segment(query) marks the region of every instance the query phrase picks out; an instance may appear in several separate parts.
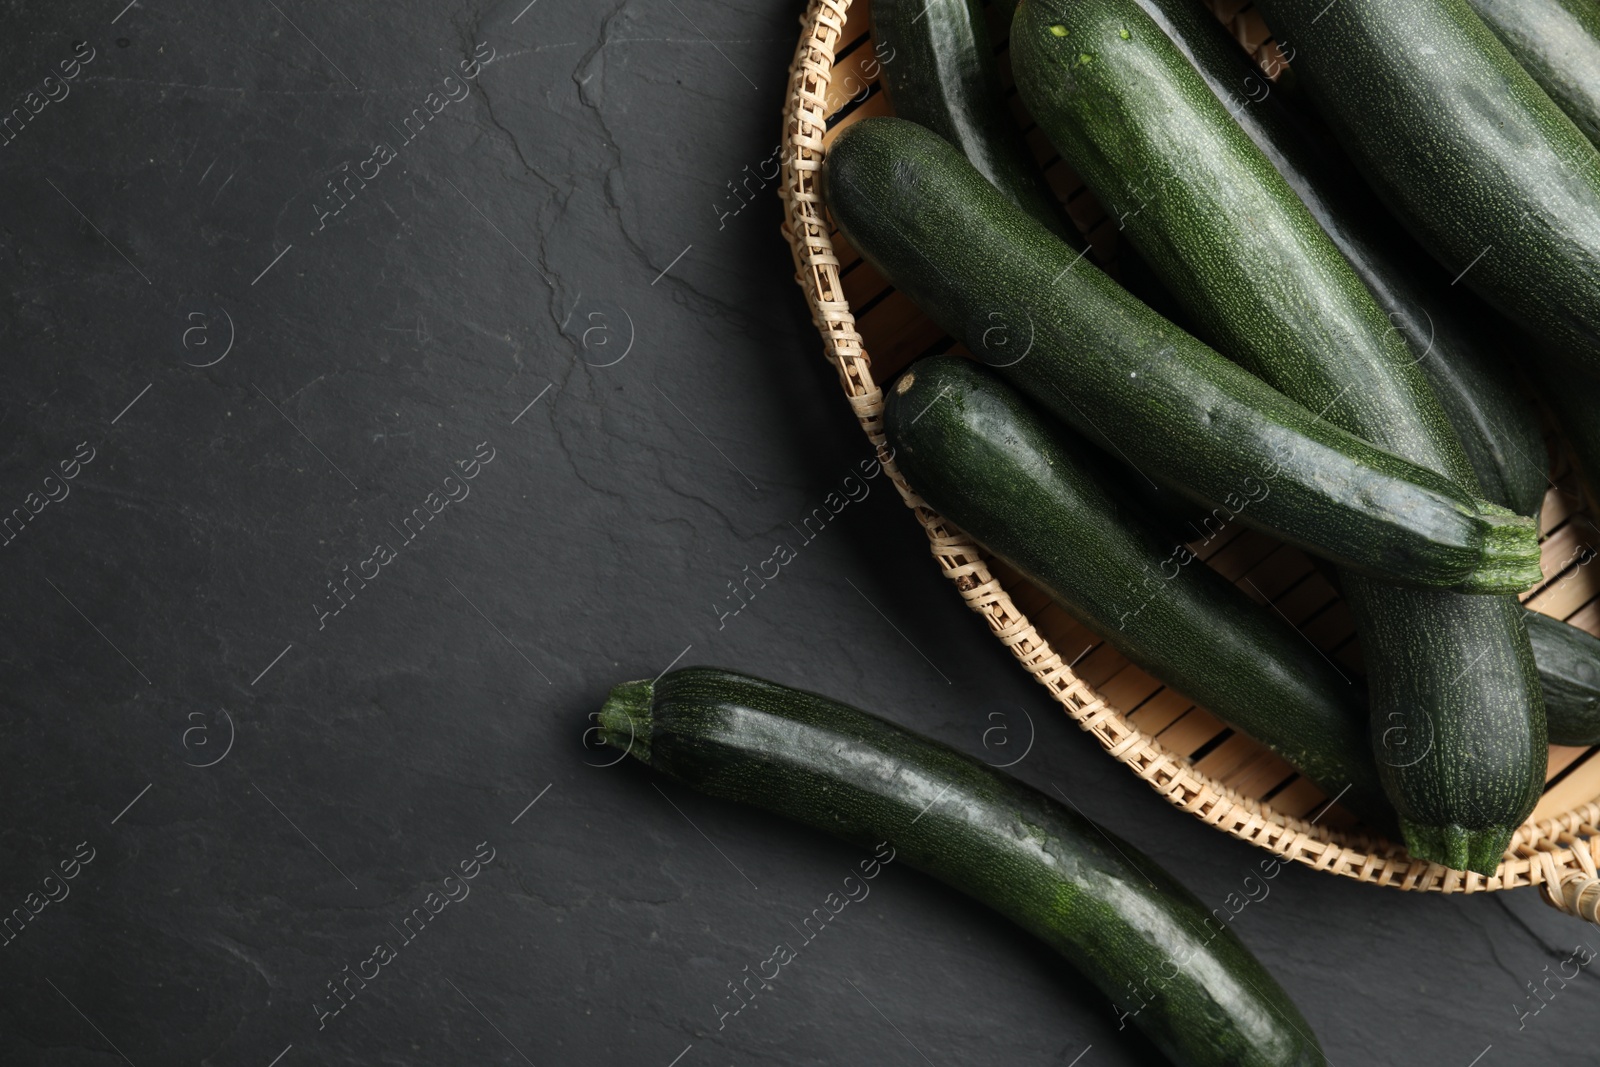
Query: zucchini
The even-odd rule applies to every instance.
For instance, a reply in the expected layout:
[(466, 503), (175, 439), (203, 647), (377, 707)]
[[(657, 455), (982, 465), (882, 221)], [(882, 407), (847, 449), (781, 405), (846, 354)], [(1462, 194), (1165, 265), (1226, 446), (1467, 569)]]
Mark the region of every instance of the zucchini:
[(1580, 375), (1562, 375), (1554, 369), (1530, 360), (1529, 366), (1544, 398), (1555, 413), (1557, 423), (1572, 454), (1588, 495), (1591, 515), (1600, 516), (1600, 383)]
[[(1481, 499), (1433, 471), (1387, 453), (1323, 420), (1156, 315), (1005, 199), (942, 138), (905, 120), (883, 117), (856, 122), (836, 138), (822, 172), (826, 202), (847, 239), (892, 283), (1023, 392), (1136, 469), (1232, 516), (1358, 571), (1425, 586), (1501, 593), (1526, 588), (1538, 580), (1536, 535), (1531, 521)], [(1271, 482), (1265, 498), (1239, 508), (1246, 480)]]
[(867, 848), (888, 846), (890, 858), (916, 868), (1003, 914), (1065, 957), (1106, 996), (1138, 1008), (1123, 1011), (1174, 1063), (1199, 1067), (1310, 1067), (1326, 1061), (1299, 1010), (1233, 932), (1181, 884), (1133, 847), (1028, 785), (945, 746), (829, 698), (723, 670), (685, 667), (657, 679), (617, 685), (599, 714), (602, 739), (684, 785), (714, 797), (760, 807)]
[[(1600, 744), (1600, 640), (1586, 631), (1532, 609), (1523, 608), (1523, 623), (1528, 633), (1539, 676), (1546, 714), (1548, 740), (1550, 744), (1580, 746)], [(1342, 582), (1337, 568), (1313, 556), (1312, 562), (1320, 575), (1342, 594)]]
[[(1229, 354), (1292, 399), (1322, 412), (1331, 423), (1476, 490), (1476, 476), (1425, 376), (1358, 275), (1292, 189), (1177, 47), (1135, 0), (1023, 0), (1015, 14), (1010, 44), (1020, 94), (1052, 143), (1108, 207), (1123, 216), (1127, 234), (1207, 333)], [(1532, 810), (1544, 781), (1545, 725), (1536, 668), (1515, 600), (1406, 588), (1352, 573), (1343, 585), (1368, 657), (1372, 740), (1384, 785), (1413, 856), (1492, 874), (1516, 829)]]
[[(1390, 308), (1391, 319), (1420, 345), (1432, 344), (1432, 351), (1419, 359), (1422, 369), (1470, 461), (1478, 487), (1486, 498), (1538, 522), (1550, 483), (1550, 459), (1536, 405), (1511, 363), (1490, 349), (1491, 344), (1508, 342), (1503, 332), (1472, 308), (1461, 306), (1452, 312), (1449, 305), (1465, 305), (1468, 301), (1448, 295), (1437, 303), (1412, 305), (1419, 310), (1439, 312), (1428, 319), (1405, 321), (1403, 311)], [(1421, 332), (1430, 322), (1436, 330), (1432, 338)], [(1417, 268), (1437, 269), (1431, 261)]]
[[(1390, 309), (1390, 316), (1420, 344), (1432, 344), (1432, 350), (1419, 361), (1471, 464), (1480, 490), (1487, 499), (1539, 521), (1550, 482), (1550, 458), (1537, 408), (1511, 362), (1489, 348), (1511, 343), (1501, 327), (1465, 305), (1468, 301), (1451, 294), (1437, 303), (1413, 305), (1420, 310), (1438, 312), (1425, 320), (1403, 320), (1404, 311)], [(1436, 329), (1431, 339), (1420, 331), (1430, 324)], [(1430, 262), (1416, 266), (1433, 270), (1436, 266)]]
[[(1600, 146), (1600, 5), (1591, 0), (1470, 0), (1474, 8), (1522, 65), (1594, 145)], [(1586, 478), (1591, 507), (1600, 515), (1600, 498), (1595, 492), (1600, 473), (1600, 383), (1561, 373), (1562, 368), (1534, 355), (1523, 363), (1554, 409)]]
[(1359, 575), (1346, 575), (1345, 592), (1367, 655), (1371, 741), (1387, 794), (1398, 810), (1405, 844), (1413, 856), (1492, 877), (1498, 868), (1516, 830), (1531, 813), (1542, 793), (1548, 756), (1546, 709), (1538, 667), (1526, 630), (1519, 625), (1524, 608), (1512, 597), (1468, 598), (1449, 593), (1379, 585)]
[(1262, 0), (1258, 6), (1278, 37), (1294, 43), (1296, 84), (1310, 96), (1378, 195), (1450, 274), (1590, 373), (1600, 375), (1600, 152), (1518, 64), (1465, 0)]
[(1450, 278), (1390, 217), (1302, 101), (1270, 84), (1209, 10), (1191, 0), (1136, 0), (1223, 102), (1235, 121), (1283, 178), (1350, 265), (1389, 319), (1391, 333), (1405, 340), (1453, 426), (1486, 499), (1537, 519), (1547, 488), (1549, 462), (1537, 408), (1503, 352), (1514, 343), (1471, 294), (1450, 285)]
[[(874, 40), (889, 53), (880, 81), (894, 114), (936, 132), (958, 150), (1011, 201), (1079, 253), (1089, 247), (1048, 184), (1006, 103), (986, 19), (980, 0), (877, 0), (870, 9)], [(1124, 246), (1117, 251), (1117, 273), (1124, 287), (1148, 305), (1170, 318), (1176, 306), (1138, 256)]]
[(1227, 523), (1210, 509), (1184, 496), (1175, 490), (1147, 480), (1122, 460), (1053, 418), (1052, 427), (1062, 438), (1069, 450), (1088, 468), (1094, 471), (1097, 480), (1109, 490), (1119, 503), (1127, 505), (1140, 524), (1154, 532), (1170, 549), (1213, 536)]
[(1600, 5), (1593, 0), (1468, 0), (1475, 10), (1522, 66), (1593, 143), (1600, 146)]
[(910, 486), (932, 506), (1050, 595), (1057, 604), (1136, 665), (1264, 744), (1378, 829), (1393, 825), (1366, 736), (1367, 711), (1359, 688), (1294, 629), (1183, 548), (1175, 548), (1129, 507), (1119, 505), (1097, 457), (1084, 458), (1085, 443), (1071, 439), (997, 377), (973, 361), (946, 356), (920, 359), (893, 384), (886, 401), (885, 432)]
[(982, 7), (978, 0), (875, 0), (870, 9), (873, 38), (891, 56), (882, 66), (881, 85), (895, 114), (932, 130), (960, 151), (974, 167), (1010, 200), (1078, 252), (1087, 249), (1087, 243), (1064, 212), (1044, 178), (1004, 102), (1000, 78)]
[(1582, 629), (1529, 609), (1525, 615), (1529, 635), (1538, 664), (1545, 698), (1550, 743), (1571, 746), (1600, 745), (1600, 640)]

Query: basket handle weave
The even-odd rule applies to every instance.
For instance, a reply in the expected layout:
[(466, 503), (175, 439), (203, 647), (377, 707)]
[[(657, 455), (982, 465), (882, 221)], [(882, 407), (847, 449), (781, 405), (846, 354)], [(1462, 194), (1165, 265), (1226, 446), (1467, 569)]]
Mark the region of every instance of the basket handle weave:
[(1557, 883), (1547, 883), (1541, 887), (1543, 897), (1553, 908), (1600, 926), (1600, 878), (1592, 874), (1570, 872)]
[(1570, 849), (1568, 862), (1558, 865), (1556, 856), (1550, 852), (1540, 853), (1538, 865), (1542, 868), (1541, 894), (1546, 903), (1567, 914), (1600, 926), (1600, 866), (1597, 862), (1597, 855), (1600, 851), (1600, 828), (1594, 815), (1595, 802), (1572, 814), (1567, 827), (1553, 826), (1555, 840)]

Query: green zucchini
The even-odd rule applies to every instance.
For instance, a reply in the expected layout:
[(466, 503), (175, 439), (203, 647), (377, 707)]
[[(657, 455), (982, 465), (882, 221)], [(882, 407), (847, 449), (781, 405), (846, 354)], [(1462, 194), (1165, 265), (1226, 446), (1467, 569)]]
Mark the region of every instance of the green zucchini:
[[(1523, 608), (1523, 618), (1537, 666), (1546, 713), (1548, 742), (1552, 744), (1579, 746), (1600, 744), (1600, 639), (1577, 627), (1534, 610)], [(1342, 594), (1342, 583), (1338, 569), (1326, 561), (1313, 557), (1312, 562), (1321, 576)]]
[(1571, 746), (1600, 745), (1600, 640), (1577, 627), (1530, 609), (1525, 615), (1529, 635), (1538, 664), (1545, 698), (1550, 743)]
[(1172, 488), (1147, 480), (1125, 462), (1058, 421), (1052, 418), (1053, 428), (1069, 442), (1068, 448), (1089, 468), (1096, 471), (1097, 481), (1108, 487), (1119, 503), (1127, 505), (1140, 523), (1156, 534), (1166, 546), (1175, 547), (1214, 536), (1227, 523), (1210, 509), (1186, 497)]
[(1399, 811), (1405, 843), (1414, 856), (1488, 876), (1496, 872), (1515, 832), (1535, 807), (1543, 788), (1548, 752), (1546, 711), (1539, 671), (1527, 632), (1519, 625), (1523, 609), (1514, 598), (1466, 598), (1448, 593), (1378, 585), (1359, 575), (1346, 575), (1345, 590), (1367, 656), (1372, 745), (1389, 798)]
[(759, 807), (867, 848), (888, 848), (891, 859), (922, 871), (1010, 918), (1070, 961), (1139, 1028), (1176, 1064), (1202, 1067), (1312, 1067), (1326, 1062), (1306, 1022), (1290, 999), (1232, 931), (1175, 879), (1127, 843), (1042, 793), (946, 746), (837, 701), (735, 673), (708, 668), (684, 668), (650, 681), (615, 686), (599, 715), (603, 740), (684, 785), (715, 797)]
[[(1593, 143), (1600, 147), (1600, 5), (1593, 0), (1470, 0), (1476, 10), (1521, 64)], [(1600, 497), (1595, 491), (1600, 479), (1600, 383), (1562, 373), (1563, 368), (1535, 354), (1523, 363), (1555, 410), (1586, 478), (1591, 507), (1600, 515)]]
[(1289, 625), (1183, 548), (1175, 548), (1130, 508), (1119, 504), (1097, 456), (1084, 458), (1085, 443), (1057, 429), (1010, 387), (974, 361), (945, 356), (920, 359), (888, 391), (884, 429), (907, 481), (935, 508), (1050, 595), (1057, 604), (1141, 668), (1264, 744), (1380, 830), (1393, 825), (1366, 736), (1367, 713), (1360, 689)]
[(1587, 493), (1591, 515), (1600, 516), (1600, 382), (1578, 375), (1562, 375), (1559, 370), (1530, 359), (1528, 364), (1542, 395), (1555, 413), (1557, 425), (1570, 449)]
[(1293, 42), (1297, 86), (1310, 96), (1379, 196), (1450, 274), (1590, 373), (1600, 375), (1600, 152), (1521, 67), (1465, 0), (1261, 0), (1259, 7), (1278, 38)]
[(1486, 498), (1536, 520), (1547, 489), (1549, 461), (1538, 411), (1505, 353), (1517, 345), (1471, 294), (1449, 284), (1451, 279), (1390, 217), (1303, 103), (1272, 85), (1210, 12), (1193, 0), (1136, 0), (1223, 102), (1237, 123), (1283, 178), (1345, 258), (1388, 317), (1392, 334), (1405, 340), (1452, 424)]
[(891, 57), (883, 63), (880, 83), (895, 114), (936, 132), (958, 150), (1010, 200), (1078, 252), (1088, 247), (1050, 189), (1004, 102), (999, 74), (984, 14), (979, 0), (875, 0), (870, 11), (874, 41)]
[[(986, 18), (979, 0), (875, 0), (870, 9), (875, 44), (888, 53), (880, 83), (895, 115), (934, 131), (960, 151), (976, 169), (1014, 203), (1079, 253), (1089, 246), (1052, 192), (1005, 101)], [(1118, 250), (1118, 275), (1125, 288), (1165, 315), (1176, 306), (1137, 255), (1124, 248)]]
[[(976, 169), (1014, 203), (1078, 253), (1090, 247), (1050, 189), (1005, 101), (982, 4), (977, 0), (875, 0), (870, 9), (874, 40), (890, 54), (880, 81), (894, 114), (935, 132), (963, 154)], [(1134, 250), (1121, 245), (1117, 252), (1117, 275), (1123, 286), (1147, 305), (1176, 322), (1179, 308)], [(1154, 506), (1154, 513), (1172, 512), (1175, 530), (1182, 530), (1188, 521), (1180, 504), (1169, 509), (1164, 501), (1174, 495), (1171, 490), (1153, 490), (1144, 502)], [(1140, 494), (1149, 483), (1125, 466), (1131, 491)]]
[[(1533, 524), (1458, 487), (1446, 477), (1374, 447), (1297, 404), (1153, 313), (1014, 206), (938, 136), (903, 119), (871, 118), (852, 125), (835, 139), (823, 171), (825, 198), (836, 222), (861, 254), (932, 318), (1044, 407), (1151, 478), (1353, 569), (1423, 586), (1501, 593), (1526, 588), (1539, 579)], [(1246, 479), (1271, 481), (1266, 498), (1239, 509)]]
[(1472, 6), (1522, 66), (1595, 145), (1600, 145), (1600, 5), (1593, 0), (1469, 0)]
[[(1476, 476), (1428, 381), (1370, 292), (1311, 213), (1181, 51), (1135, 0), (1023, 0), (1015, 13), (1010, 46), (1020, 94), (1053, 145), (1124, 224), (1127, 235), (1218, 346), (1272, 385), (1340, 427), (1476, 491)], [(1536, 668), (1516, 600), (1412, 589), (1351, 573), (1343, 584), (1368, 656), (1372, 740), (1384, 785), (1413, 856), (1492, 874), (1514, 831), (1534, 807), (1544, 780), (1545, 725)]]
[(1432, 344), (1432, 350), (1419, 361), (1471, 464), (1480, 490), (1487, 499), (1538, 521), (1550, 483), (1550, 458), (1536, 404), (1514, 369), (1514, 362), (1489, 349), (1508, 343), (1504, 329), (1466, 306), (1450, 312), (1450, 305), (1467, 305), (1464, 299), (1446, 298), (1433, 305), (1415, 304), (1416, 309), (1440, 312), (1430, 319), (1435, 331), (1431, 339), (1419, 332), (1429, 321), (1404, 321), (1403, 312), (1391, 309), (1391, 318), (1419, 344)]

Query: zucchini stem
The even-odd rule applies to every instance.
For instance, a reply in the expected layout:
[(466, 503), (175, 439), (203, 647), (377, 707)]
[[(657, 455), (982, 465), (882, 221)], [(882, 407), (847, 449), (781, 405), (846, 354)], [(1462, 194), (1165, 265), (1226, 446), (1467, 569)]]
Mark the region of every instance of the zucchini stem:
[(654, 693), (654, 682), (646, 680), (623, 682), (613, 687), (598, 715), (602, 742), (620, 749), (647, 765), (651, 763), (650, 752), (651, 712)]
[(1539, 583), (1543, 578), (1539, 560), (1538, 530), (1534, 520), (1487, 501), (1479, 501), (1478, 508), (1486, 527), (1482, 547), (1483, 561), (1462, 586), (1463, 593), (1510, 594), (1519, 593)]
[(1488, 877), (1496, 873), (1516, 828), (1491, 827), (1471, 829), (1455, 824), (1439, 826), (1423, 825), (1401, 818), (1401, 827), (1407, 850), (1415, 857), (1444, 865), (1452, 869), (1472, 871)]

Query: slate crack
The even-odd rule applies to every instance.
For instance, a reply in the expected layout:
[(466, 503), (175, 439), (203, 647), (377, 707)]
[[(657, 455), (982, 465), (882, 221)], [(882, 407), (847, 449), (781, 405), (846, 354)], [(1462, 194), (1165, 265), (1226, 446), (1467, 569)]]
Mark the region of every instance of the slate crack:
[[(1494, 903), (1499, 908), (1538, 945), (1542, 953), (1557, 963), (1567, 960), (1572, 951), (1566, 948), (1553, 948), (1523, 919), (1510, 909), (1502, 895), (1498, 893), (1490, 896)], [(1579, 975), (1600, 982), (1600, 975), (1593, 974), (1585, 967), (1579, 969)], [(1508, 969), (1496, 957), (1496, 963), (1504, 970)]]
[[(548, 195), (546, 202), (555, 204), (559, 213), (564, 208), (571, 191), (564, 197), (560, 185), (546, 176), (524, 153), (521, 142), (513, 130), (504, 124), (495, 113), (493, 99), (488, 87), (487, 71), (480, 73), (477, 85), (482, 98), (484, 114), (490, 125), (504, 135), (513, 153), (526, 172), (544, 188)], [(541, 271), (550, 279), (554, 279), (553, 285), (558, 291), (563, 288), (559, 274), (551, 267), (546, 250), (547, 236), (538, 224), (537, 215), (542, 215), (542, 208), (536, 215), (535, 225), (539, 232), (535, 254)], [(471, 32), (464, 32), (462, 43), (467, 57), (474, 53), (475, 43), (472, 38), (481, 35), (482, 14), (473, 21)], [(556, 299), (550, 302), (551, 315), (555, 314)]]

